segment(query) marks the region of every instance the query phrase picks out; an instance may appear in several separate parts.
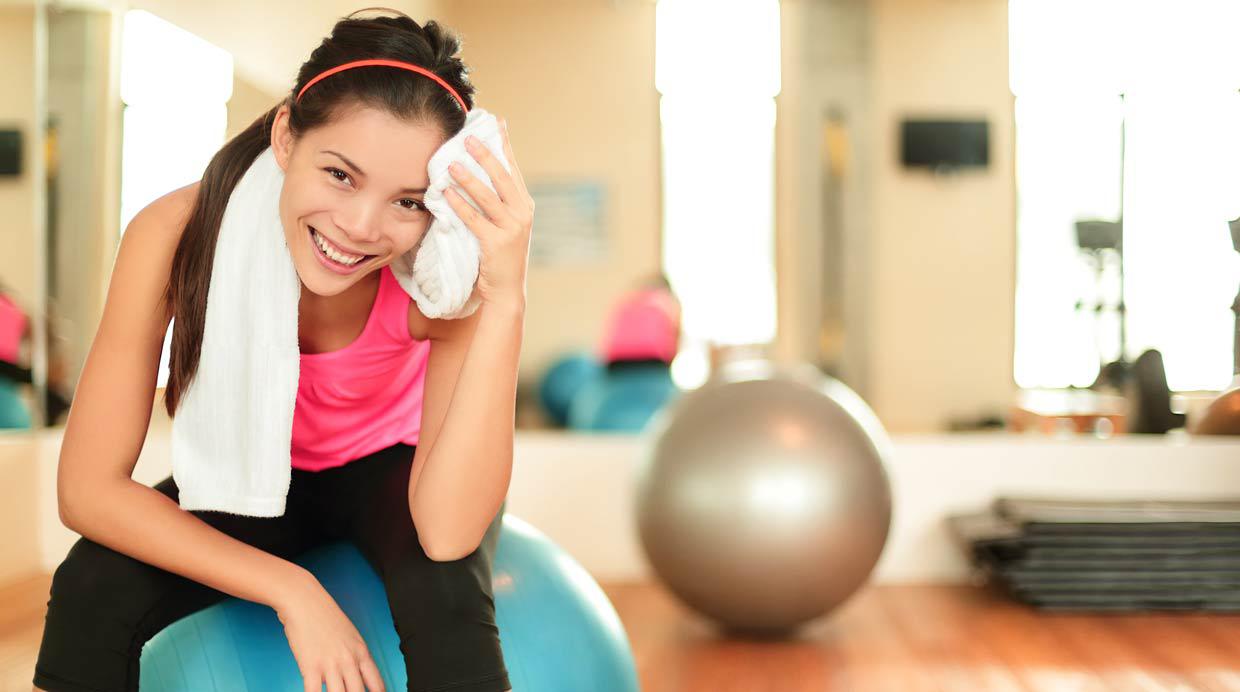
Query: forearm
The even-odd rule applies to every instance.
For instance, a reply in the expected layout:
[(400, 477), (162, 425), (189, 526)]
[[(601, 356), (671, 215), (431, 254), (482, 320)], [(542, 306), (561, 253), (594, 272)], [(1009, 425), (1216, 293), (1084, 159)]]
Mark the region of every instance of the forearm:
[(75, 498), (69, 503), (66, 517), (71, 528), (89, 539), (144, 562), (204, 584), (236, 597), (270, 606), (279, 612), (286, 598), (317, 586), (317, 580), (303, 567), (243, 542), (221, 532), (185, 510), (163, 493), (130, 479), (109, 482), (108, 487), (91, 489), (90, 498)]
[(475, 334), (463, 361), (454, 392), (439, 433), (425, 463), (411, 502), (411, 513), (417, 525), (434, 537), (433, 541), (452, 553), (467, 554), (481, 539), (503, 502), (508, 490), (512, 465), (517, 375), (524, 324), (524, 303), (485, 304)]

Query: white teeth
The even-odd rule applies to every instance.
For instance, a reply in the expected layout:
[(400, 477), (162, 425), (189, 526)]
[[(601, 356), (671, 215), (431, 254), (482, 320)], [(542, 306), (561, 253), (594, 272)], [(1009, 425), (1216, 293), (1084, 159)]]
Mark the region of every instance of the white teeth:
[(364, 258), (360, 256), (356, 257), (342, 254), (338, 252), (328, 245), (326, 241), (315, 229), (311, 229), (313, 237), (316, 243), (323, 252), (332, 259), (342, 264), (349, 265), (355, 264)]

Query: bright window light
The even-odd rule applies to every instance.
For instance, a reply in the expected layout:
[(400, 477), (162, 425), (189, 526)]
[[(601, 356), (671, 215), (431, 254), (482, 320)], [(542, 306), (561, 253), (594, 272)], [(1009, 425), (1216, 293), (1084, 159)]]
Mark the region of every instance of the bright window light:
[(125, 13), (122, 38), (121, 94), (124, 105), (122, 165), (121, 232), (140, 209), (165, 193), (200, 179), (209, 160), (223, 143), (227, 122), (227, 102), (232, 94), (233, 64), (231, 54), (148, 12), (134, 9)]
[[(227, 102), (232, 94), (233, 60), (229, 53), (172, 24), (140, 9), (125, 13), (122, 36), (121, 95), (124, 102), (121, 175), (121, 233), (136, 214), (149, 203), (168, 192), (201, 179), (208, 163), (224, 142), (227, 124)], [(166, 335), (156, 387), (166, 387), (172, 326)]]
[[(1124, 297), (1127, 308), (1127, 357), (1131, 360), (1150, 347), (1162, 351), (1170, 387), (1180, 391), (1221, 389), (1231, 380), (1234, 321), (1230, 308), (1240, 280), (1240, 262), (1232, 248), (1226, 221), (1240, 216), (1240, 130), (1240, 59), (1226, 34), (1240, 19), (1240, 5), (1190, 0), (1169, 13), (1159, 4), (1104, 0), (1061, 2), (1010, 0), (1011, 87), (1016, 97), (1018, 258), (1015, 375), (1021, 387), (1087, 386), (1096, 378), (1100, 360), (1119, 357), (1117, 317), (1077, 310), (1077, 300), (1090, 304), (1100, 297), (1114, 303), (1118, 295), (1097, 295), (1098, 284), (1076, 245), (1074, 222), (1081, 219), (1124, 220)], [(1117, 281), (1118, 273), (1108, 267), (1102, 284)], [(1121, 143), (1123, 162), (1122, 218), (1120, 213)]]
[(713, 0), (659, 0), (656, 9), (656, 88), (662, 95), (698, 93), (720, 96), (774, 97), (780, 92), (780, 8), (777, 0), (734, 0), (724, 3)]
[[(769, 343), (775, 338), (774, 209), (774, 152), (775, 96), (779, 90), (779, 6), (776, 0), (739, 0), (725, 4), (704, 0), (659, 0), (656, 13), (656, 85), (661, 94), (663, 185), (663, 263), (666, 276), (682, 302), (684, 346), (694, 363), (703, 364), (710, 343), (728, 345)], [(673, 367), (673, 376), (683, 388), (699, 384), (685, 380), (685, 372), (700, 380), (702, 367)]]

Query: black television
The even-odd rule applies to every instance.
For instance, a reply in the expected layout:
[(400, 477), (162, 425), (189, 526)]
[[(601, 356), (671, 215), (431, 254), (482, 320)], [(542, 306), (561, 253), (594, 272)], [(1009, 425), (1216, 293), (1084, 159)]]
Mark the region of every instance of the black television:
[(0, 176), (15, 176), (21, 174), (22, 153), (21, 140), (21, 131), (14, 129), (0, 130)]
[(905, 167), (944, 170), (978, 167), (985, 168), (989, 163), (989, 133), (988, 122), (983, 120), (906, 119), (901, 122), (900, 146), (901, 162)]

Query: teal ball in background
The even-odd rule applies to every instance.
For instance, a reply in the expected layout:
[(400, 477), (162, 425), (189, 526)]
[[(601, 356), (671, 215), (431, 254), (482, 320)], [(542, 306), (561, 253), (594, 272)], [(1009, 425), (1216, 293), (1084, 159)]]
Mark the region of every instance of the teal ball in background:
[[(537, 529), (521, 519), (505, 514), (493, 567), (493, 589), (501, 645), (514, 692), (635, 692), (639, 689), (634, 660), (623, 625), (603, 590), (584, 568)], [(146, 643), (141, 656), (141, 692), (302, 692), (302, 680), (282, 626), (271, 607), (231, 597), (171, 624)], [(359, 630), (383, 677), (387, 689), (394, 692), (408, 688), (405, 667), (382, 581), (352, 543), (338, 542), (311, 551), (296, 561), (314, 573)]]
[(569, 411), (575, 396), (585, 387), (602, 376), (604, 368), (591, 354), (584, 352), (574, 352), (560, 356), (554, 361), (541, 380), (539, 390), (539, 398), (544, 410), (552, 422), (558, 426), (568, 425)]
[(634, 363), (617, 370), (606, 372), (584, 385), (571, 402), (568, 415), (568, 428), (575, 430), (596, 432), (641, 433), (650, 423), (656, 414), (663, 410), (680, 393), (671, 376), (670, 367), (667, 363)]
[(22, 397), (19, 385), (6, 377), (0, 376), (0, 429), (30, 429), (32, 425), (32, 419), (29, 411)]

